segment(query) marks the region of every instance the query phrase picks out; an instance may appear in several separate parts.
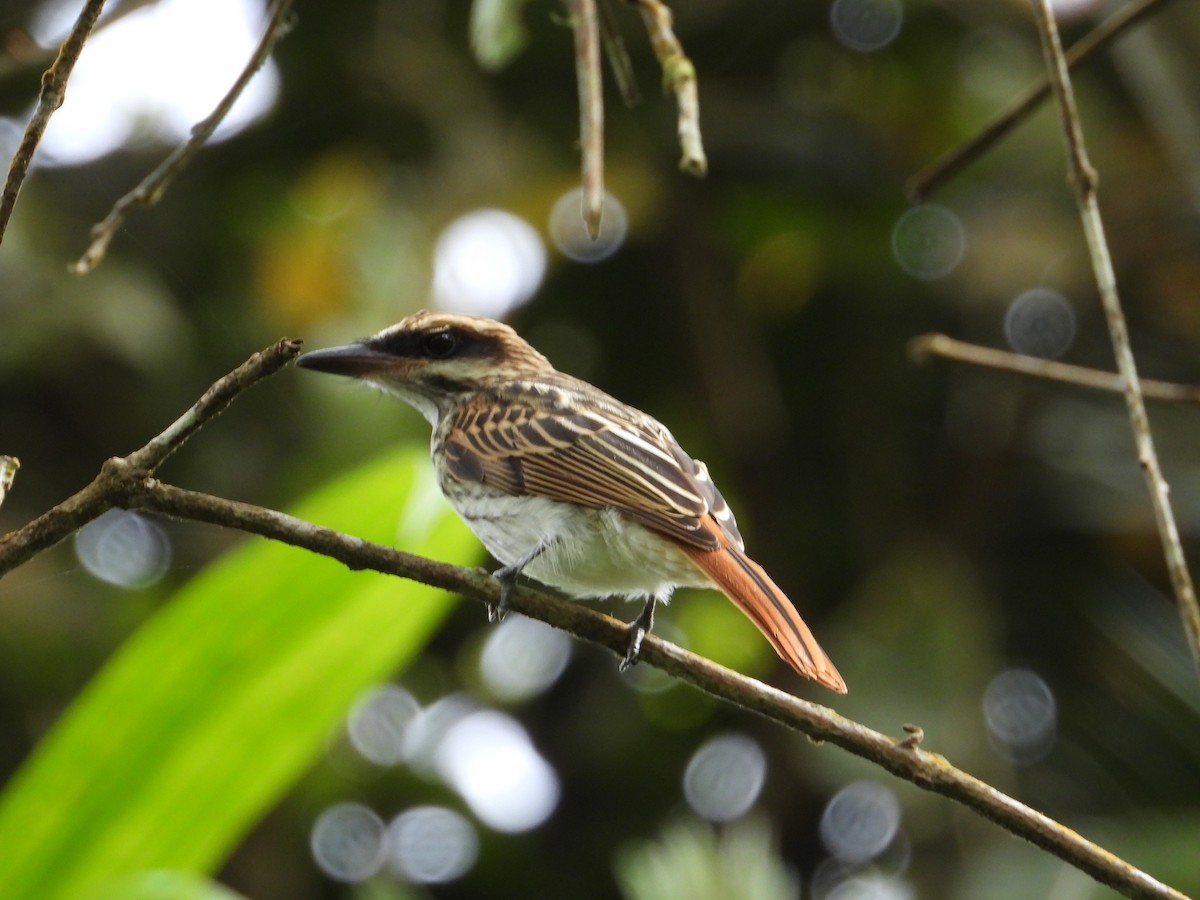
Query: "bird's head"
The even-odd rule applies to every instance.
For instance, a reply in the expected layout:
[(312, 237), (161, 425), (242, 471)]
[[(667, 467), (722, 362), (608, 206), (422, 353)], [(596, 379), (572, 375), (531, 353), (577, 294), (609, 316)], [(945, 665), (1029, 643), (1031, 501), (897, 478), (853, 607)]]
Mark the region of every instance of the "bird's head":
[(434, 424), (440, 413), (464, 394), (511, 380), (532, 377), (554, 370), (549, 361), (503, 323), (483, 317), (460, 314), (420, 311), (374, 335), (352, 344), (309, 352), (297, 359), (298, 366), (328, 373), (353, 377), (400, 397), (421, 411)]

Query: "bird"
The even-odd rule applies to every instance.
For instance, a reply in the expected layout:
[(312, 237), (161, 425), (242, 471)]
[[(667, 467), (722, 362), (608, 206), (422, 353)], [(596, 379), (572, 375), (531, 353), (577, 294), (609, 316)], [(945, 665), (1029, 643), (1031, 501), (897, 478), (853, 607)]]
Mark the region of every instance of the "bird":
[(438, 484), (447, 501), (502, 566), (493, 573), (501, 586), (500, 602), (488, 611), (492, 618), (503, 617), (519, 574), (577, 599), (617, 596), (645, 603), (631, 624), (622, 670), (637, 662), (645, 635), (652, 630), (656, 605), (667, 602), (676, 587), (719, 589), (763, 633), (780, 657), (798, 673), (842, 694), (847, 685), (788, 597), (747, 554), (733, 514), (702, 463), (685, 452), (664, 424), (585, 381), (560, 371), (505, 323), (481, 316), (422, 310), (356, 343), (311, 351), (298, 358), (297, 366), (318, 372), (351, 377), (399, 398), (420, 412), (432, 426), (431, 456)]

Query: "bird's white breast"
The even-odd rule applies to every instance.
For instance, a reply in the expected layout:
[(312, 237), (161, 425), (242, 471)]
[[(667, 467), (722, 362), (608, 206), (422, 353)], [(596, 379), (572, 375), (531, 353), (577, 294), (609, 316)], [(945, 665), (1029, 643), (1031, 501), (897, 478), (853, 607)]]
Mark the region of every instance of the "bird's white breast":
[(528, 577), (578, 598), (614, 596), (633, 598), (653, 596), (666, 600), (674, 586), (711, 587), (710, 579), (673, 544), (611, 508), (595, 509), (538, 497), (513, 496), (482, 485), (464, 485), (443, 479), (443, 491), (454, 508), (495, 558), (508, 566), (522, 559), (536, 546), (546, 547), (522, 569)]

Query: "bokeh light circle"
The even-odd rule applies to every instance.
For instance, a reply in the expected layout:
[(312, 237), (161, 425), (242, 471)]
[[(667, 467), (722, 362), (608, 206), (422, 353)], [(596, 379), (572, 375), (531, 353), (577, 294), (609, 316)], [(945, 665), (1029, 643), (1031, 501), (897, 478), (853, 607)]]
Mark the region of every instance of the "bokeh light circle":
[(859, 781), (842, 788), (827, 804), (820, 821), (820, 835), (828, 851), (834, 856), (846, 862), (858, 864), (867, 862), (884, 851), (896, 835), (900, 821), (900, 806), (895, 794), (889, 787), (870, 781)]
[(1076, 317), (1073, 309), (1060, 292), (1047, 288), (1039, 287), (1025, 291), (1013, 300), (1006, 313), (1004, 324), (1005, 336), (1011, 348), (1017, 353), (1049, 359), (1055, 359), (1063, 355), (1074, 342), (1076, 331)]
[(77, 557), (86, 570), (95, 577), (110, 584), (126, 588), (145, 588), (159, 581), (168, 572), (171, 556), (171, 544), (165, 533), (157, 524), (135, 512), (114, 509), (106, 512), (83, 527), (75, 534), (74, 547)]
[(861, 52), (872, 52), (882, 49), (894, 41), (899, 34), (903, 20), (903, 8), (898, 0), (834, 0), (830, 12), (830, 25), (834, 35), (840, 43), (849, 48)]
[(455, 880), (468, 872), (477, 860), (479, 849), (479, 840), (475, 827), (462, 815), (448, 808), (437, 806), (423, 806), (408, 810), (395, 818), (388, 827), (388, 859), (391, 870), (400, 877), (412, 883), (435, 884)]
[(559, 677), (565, 669), (571, 653), (571, 642), (566, 633), (524, 616), (516, 615), (509, 617), (489, 633), (480, 658), (480, 668), (482, 679), (492, 693), (501, 699), (510, 702), (526, 700), (548, 689)]
[(375, 875), (382, 867), (385, 857), (385, 826), (381, 819), (367, 807), (356, 803), (340, 803), (327, 808), (315, 821), (310, 834), (310, 848), (317, 866), (330, 877), (346, 883), (361, 882)]
[(1049, 685), (1037, 673), (1023, 669), (1012, 669), (1000, 673), (989, 682), (982, 699), (983, 712), (989, 735), (999, 751), (1014, 762), (1027, 764), (1041, 758), (1051, 749), (1057, 734), (1057, 703)]
[(382, 685), (371, 689), (360, 697), (353, 705), (347, 719), (347, 731), (352, 746), (367, 760), (378, 765), (396, 765), (405, 759), (405, 731), (420, 713), (420, 707), (410, 693), (395, 685)]
[(898, 219), (892, 231), (892, 247), (894, 258), (906, 273), (923, 280), (935, 280), (947, 276), (957, 268), (963, 257), (966, 245), (966, 231), (959, 217), (949, 209), (935, 204), (922, 204), (908, 209)]
[(587, 232), (582, 213), (582, 188), (575, 188), (562, 195), (553, 207), (549, 217), (549, 233), (554, 244), (565, 256), (577, 262), (594, 263), (608, 258), (618, 251), (625, 241), (628, 230), (628, 217), (624, 207), (616, 197), (606, 192), (604, 198), (603, 211), (598, 235), (593, 239)]
[(740, 817), (749, 809), (758, 797), (765, 780), (766, 770), (766, 758), (760, 746), (750, 738), (740, 734), (727, 734), (711, 738), (695, 752), (687, 765), (683, 779), (683, 792), (688, 803), (697, 814), (711, 821), (724, 822)]
[(494, 830), (510, 833), (524, 832), (538, 826), (552, 813), (559, 800), (560, 788), (557, 774), (533, 746), (524, 728), (512, 717), (494, 710), (481, 710), (466, 715), (447, 730), (435, 753), (435, 767), (442, 779), (457, 790), (478, 818)]
[(541, 284), (546, 265), (546, 251), (538, 232), (525, 220), (507, 211), (496, 209), (480, 209), (468, 213), (451, 222), (441, 233), (435, 245), (433, 296), (437, 305), (444, 309), (499, 318), (529, 299)]
[[(169, 143), (188, 139), (195, 124), (208, 116), (241, 72), (262, 35), (264, 6), (251, 0), (160, 0), (131, 12), (94, 33), (72, 74), (67, 100), (46, 128), (37, 159), (39, 164), (79, 165), (150, 136)], [(213, 142), (232, 135), (268, 114), (279, 92), (280, 77), (274, 62), (268, 59), (237, 99), (212, 138)], [(30, 29), (41, 45), (57, 47), (78, 14), (79, 3), (42, 4)]]

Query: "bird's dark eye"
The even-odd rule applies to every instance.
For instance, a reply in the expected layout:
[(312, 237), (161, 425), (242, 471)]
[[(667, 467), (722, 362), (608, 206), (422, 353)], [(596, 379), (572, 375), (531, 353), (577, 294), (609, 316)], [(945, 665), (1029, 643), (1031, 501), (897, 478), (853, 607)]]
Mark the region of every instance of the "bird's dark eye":
[(424, 336), (421, 341), (423, 349), (427, 356), (434, 359), (444, 359), (454, 354), (460, 344), (458, 337), (450, 331), (437, 331)]

